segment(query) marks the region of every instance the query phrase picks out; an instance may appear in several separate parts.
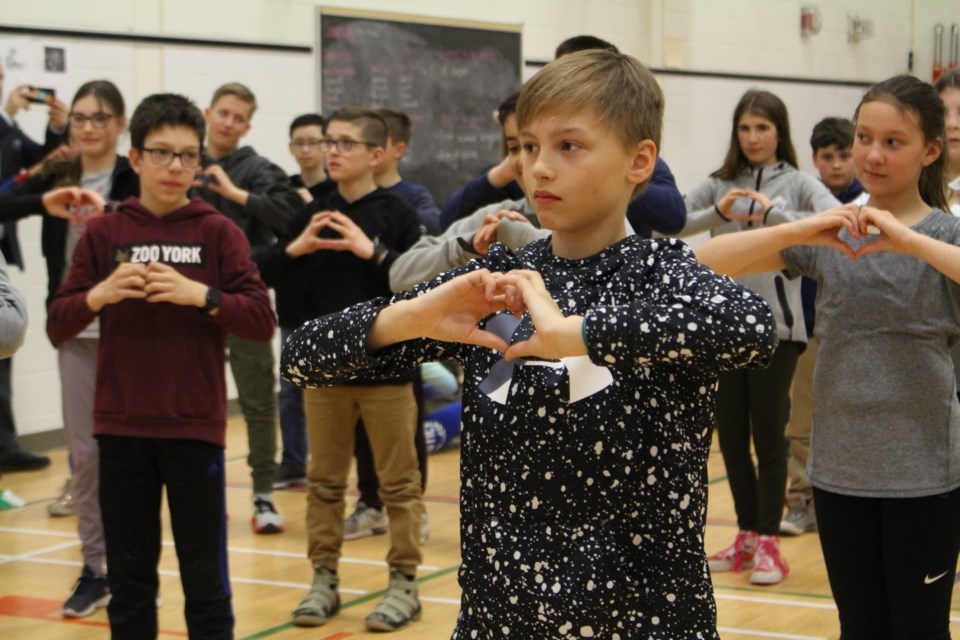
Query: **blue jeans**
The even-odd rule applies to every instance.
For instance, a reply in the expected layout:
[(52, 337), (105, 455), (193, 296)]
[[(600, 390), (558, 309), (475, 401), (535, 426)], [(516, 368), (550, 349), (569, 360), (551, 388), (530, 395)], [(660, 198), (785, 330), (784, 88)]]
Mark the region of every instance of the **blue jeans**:
[[(279, 416), (282, 447), (281, 464), (296, 466), (300, 468), (305, 468), (307, 460), (308, 447), (304, 414), (302, 390), (298, 387), (281, 377), (280, 381), (279, 402)], [(281, 328), (281, 337), (284, 342), (296, 328)]]

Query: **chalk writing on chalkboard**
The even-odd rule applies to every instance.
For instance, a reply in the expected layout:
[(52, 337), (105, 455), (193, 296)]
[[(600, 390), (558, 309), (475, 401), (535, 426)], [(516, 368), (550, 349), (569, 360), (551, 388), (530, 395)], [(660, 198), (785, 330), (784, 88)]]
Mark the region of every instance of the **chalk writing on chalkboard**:
[(427, 186), (439, 204), (455, 190), (499, 160), (501, 133), (493, 112), (503, 99), (519, 90), (521, 73), (520, 32), (326, 14), (320, 13), (321, 101), (323, 115), (345, 106), (389, 107), (407, 112), (414, 125), (414, 138), (400, 168), (404, 179)]

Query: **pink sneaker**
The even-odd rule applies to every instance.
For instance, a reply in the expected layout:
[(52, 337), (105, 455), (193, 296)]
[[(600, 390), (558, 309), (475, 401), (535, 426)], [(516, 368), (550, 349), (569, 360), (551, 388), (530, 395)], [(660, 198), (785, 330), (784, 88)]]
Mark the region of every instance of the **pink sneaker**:
[(740, 530), (732, 545), (715, 554), (708, 557), (708, 562), (711, 572), (724, 572), (728, 571), (739, 572), (743, 569), (749, 569), (754, 567), (754, 557), (757, 547), (758, 536), (756, 532)]
[(779, 536), (759, 536), (755, 556), (754, 569), (750, 579), (751, 584), (768, 585), (778, 584), (789, 572), (789, 567), (780, 553)]

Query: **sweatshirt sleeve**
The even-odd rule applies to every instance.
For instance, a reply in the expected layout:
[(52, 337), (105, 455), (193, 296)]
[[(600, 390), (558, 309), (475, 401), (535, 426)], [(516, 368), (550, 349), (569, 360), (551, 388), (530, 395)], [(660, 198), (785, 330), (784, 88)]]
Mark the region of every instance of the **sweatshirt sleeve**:
[(253, 256), (264, 282), (270, 287), (275, 287), (292, 274), (297, 265), (297, 260), (286, 253), (287, 246), (298, 237), (317, 210), (315, 200), (300, 209), (277, 236), (277, 240), (272, 246), (257, 253)]
[(28, 320), (25, 299), (19, 290), (10, 283), (6, 268), (6, 263), (0, 253), (0, 358), (7, 358), (11, 356), (19, 349), (23, 342), (27, 328)]
[(344, 310), (308, 321), (295, 330), (283, 344), (281, 354), (281, 376), (299, 387), (310, 388), (340, 384), (357, 380), (372, 382), (394, 379), (424, 362), (448, 360), (463, 361), (470, 346), (427, 339), (418, 339), (392, 345), (374, 353), (369, 352), (365, 343), (370, 327), (381, 310), (397, 301), (414, 298), (460, 274), (488, 265), (472, 262), (393, 296), (390, 300), (381, 297), (354, 305)]
[(679, 235), (687, 236), (712, 230), (729, 222), (719, 214), (716, 208), (716, 203), (723, 194), (719, 192), (723, 184), (714, 179), (710, 178), (701, 183), (683, 197), (687, 213), (686, 223)]
[(421, 221), (431, 234), (439, 233), (441, 229), (441, 212), (430, 192), (426, 188), (417, 185), (415, 200), (413, 205), (417, 212)]
[(471, 214), (484, 205), (508, 199), (519, 199), (524, 196), (520, 188), (516, 183), (511, 183), (502, 189), (492, 186), (485, 171), (483, 174), (472, 180), (463, 187), (449, 196), (443, 207), (441, 214), (441, 228), (445, 230), (454, 222)]
[(271, 340), (276, 327), (276, 318), (272, 310), (268, 293), (256, 267), (250, 260), (244, 233), (231, 222), (227, 224), (221, 223), (218, 236), (220, 263), (219, 267), (221, 299), (219, 310), (213, 318), (221, 327), (243, 339), (258, 342), (267, 342)]
[(640, 366), (650, 363), (671, 363), (709, 370), (730, 370), (748, 366), (761, 368), (767, 366), (777, 344), (776, 323), (770, 307), (763, 298), (727, 277), (718, 275), (696, 261), (692, 251), (680, 240), (667, 239), (654, 241), (651, 246), (652, 254), (638, 264), (638, 300), (628, 304), (596, 307), (587, 312), (584, 319), (584, 334), (590, 359), (599, 366), (614, 366), (625, 361), (631, 361)]
[(47, 215), (42, 199), (43, 195), (53, 187), (53, 180), (38, 174), (15, 186), (0, 193), (0, 222), (6, 222), (15, 221), (34, 214)]
[(303, 199), (291, 185), (287, 174), (279, 167), (264, 159), (263, 164), (252, 178), (245, 184), (240, 186), (249, 193), (245, 208), (248, 213), (260, 220), (276, 233), (284, 229), (289, 220), (303, 205)]
[(770, 226), (790, 222), (832, 208), (841, 206), (840, 202), (821, 181), (804, 173), (796, 172), (796, 211), (783, 210), (775, 206), (767, 214), (764, 224)]
[(627, 218), (636, 232), (644, 237), (650, 237), (650, 229), (661, 234), (673, 235), (682, 231), (686, 222), (687, 211), (683, 198), (678, 189), (673, 175), (666, 163), (658, 157), (652, 176), (644, 191), (628, 205)]
[(376, 298), (304, 323), (284, 343), (281, 355), (281, 376), (298, 386), (306, 388), (339, 384), (360, 379), (370, 382), (393, 379), (424, 362), (450, 360), (455, 360), (463, 364), (475, 346), (441, 341), (422, 338), (392, 345), (373, 353), (368, 352), (366, 340), (371, 324), (382, 309), (395, 302), (414, 298), (462, 274), (481, 268), (505, 272), (518, 266), (517, 260), (506, 246), (497, 243), (486, 256), (441, 274), (391, 298)]
[[(439, 236), (424, 236), (408, 250), (397, 258), (390, 267), (390, 288), (395, 292), (408, 289), (443, 272), (464, 264), (479, 255), (472, 250), (472, 243), (475, 233), (482, 225), (485, 216), (505, 208), (517, 208), (519, 202), (512, 200), (505, 200), (479, 209), (470, 215), (454, 222)], [(533, 229), (533, 225), (526, 225)]]

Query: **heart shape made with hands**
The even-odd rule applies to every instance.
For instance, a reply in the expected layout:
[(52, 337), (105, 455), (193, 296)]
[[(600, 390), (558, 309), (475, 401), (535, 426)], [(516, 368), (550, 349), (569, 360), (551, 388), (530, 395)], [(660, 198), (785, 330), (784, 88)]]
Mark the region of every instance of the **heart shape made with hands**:
[(84, 223), (92, 217), (104, 215), (106, 203), (103, 197), (99, 193), (89, 190), (74, 187), (58, 190), (53, 201), (47, 203), (47, 208), (50, 214), (59, 217), (68, 219), (76, 223)]
[[(897, 238), (902, 235), (897, 231), (905, 225), (889, 212), (878, 209), (852, 204), (848, 204), (805, 219), (805, 223), (816, 227), (811, 236), (811, 240), (819, 236), (819, 241), (804, 243), (828, 246), (839, 251), (852, 260), (856, 260), (872, 253), (897, 250)], [(861, 243), (855, 248), (841, 237), (841, 233), (845, 229), (849, 237)]]

